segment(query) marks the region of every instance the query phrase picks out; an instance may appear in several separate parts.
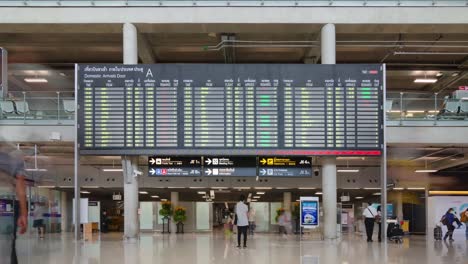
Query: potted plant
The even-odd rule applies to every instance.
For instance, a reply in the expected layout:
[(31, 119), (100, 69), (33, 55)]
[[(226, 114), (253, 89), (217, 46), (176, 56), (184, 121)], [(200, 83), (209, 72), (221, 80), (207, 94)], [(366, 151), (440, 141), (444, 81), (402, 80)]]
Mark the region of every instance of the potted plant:
[(165, 233), (166, 231), (165, 225), (167, 224), (167, 233), (170, 233), (170, 227), (169, 223), (171, 215), (173, 214), (172, 205), (170, 201), (166, 201), (161, 203), (161, 207), (162, 207), (159, 211), (159, 213), (162, 217), (163, 215), (163, 233)]
[(173, 219), (177, 224), (177, 232), (175, 233), (184, 233), (184, 222), (185, 222), (187, 218), (186, 213), (186, 209), (183, 207), (178, 206), (174, 211)]
[(279, 217), (284, 211), (285, 213), (285, 209), (283, 208), (278, 208), (276, 211), (275, 221), (278, 223), (279, 219)]

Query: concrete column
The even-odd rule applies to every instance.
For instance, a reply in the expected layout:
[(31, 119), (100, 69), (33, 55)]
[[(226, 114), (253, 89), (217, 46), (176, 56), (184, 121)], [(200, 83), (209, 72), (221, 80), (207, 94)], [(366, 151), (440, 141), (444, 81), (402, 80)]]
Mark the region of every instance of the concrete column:
[[(177, 192), (171, 192), (171, 202), (174, 210), (178, 205), (179, 201), (179, 193)], [(172, 219), (171, 224), (171, 233), (175, 233), (176, 231), (176, 224)]]
[(61, 231), (63, 232), (67, 232), (68, 230), (68, 208), (67, 193), (65, 192), (61, 192), (61, 206), (60, 210), (61, 216)]
[(322, 181), (323, 197), (322, 201), (324, 214), (324, 218), (323, 222), (324, 228), (324, 238), (327, 240), (333, 240), (337, 238), (337, 187), (336, 164), (336, 157), (323, 157), (322, 160)]
[(321, 32), (321, 58), (322, 64), (336, 64), (336, 40), (335, 25), (333, 24), (327, 24), (322, 27)]
[[(324, 157), (322, 165), (322, 184), (323, 194), (324, 226), (324, 238), (328, 240), (333, 240), (337, 238), (337, 187), (336, 164), (336, 158), (332, 157)], [(332, 24), (325, 24), (321, 30), (321, 58), (322, 64), (336, 64), (336, 39), (335, 26)]]
[(396, 215), (399, 220), (404, 220), (403, 217), (403, 193), (400, 191), (399, 190), (396, 194)]
[(291, 212), (291, 192), (284, 192), (283, 195), (283, 207), (286, 211)]
[(132, 24), (126, 22), (123, 26), (123, 63), (126, 64), (137, 64), (138, 62), (138, 50), (137, 31), (136, 27)]

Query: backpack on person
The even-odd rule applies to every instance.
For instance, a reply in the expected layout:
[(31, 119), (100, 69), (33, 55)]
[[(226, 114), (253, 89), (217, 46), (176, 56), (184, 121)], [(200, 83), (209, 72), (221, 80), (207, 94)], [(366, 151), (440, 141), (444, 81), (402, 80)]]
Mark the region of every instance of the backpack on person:
[(449, 220), (447, 216), (445, 215), (444, 214), (440, 221), (442, 224), (447, 226), (448, 224), (449, 226)]

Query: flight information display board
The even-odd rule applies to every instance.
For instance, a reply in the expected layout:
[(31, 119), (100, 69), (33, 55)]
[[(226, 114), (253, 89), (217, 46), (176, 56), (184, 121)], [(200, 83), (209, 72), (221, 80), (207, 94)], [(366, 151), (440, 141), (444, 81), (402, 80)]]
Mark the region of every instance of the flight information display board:
[(338, 155), (380, 155), (382, 148), (382, 121), (383, 115), (382, 102), (384, 65), (327, 65), (287, 64), (175, 64), (129, 65), (106, 64), (102, 65), (77, 65), (79, 147), (81, 155), (182, 155)]

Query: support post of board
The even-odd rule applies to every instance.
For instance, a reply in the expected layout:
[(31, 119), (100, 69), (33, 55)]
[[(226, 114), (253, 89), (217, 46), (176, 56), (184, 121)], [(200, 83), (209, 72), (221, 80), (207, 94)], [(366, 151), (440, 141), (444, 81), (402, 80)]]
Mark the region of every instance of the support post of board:
[[(136, 172), (138, 171), (138, 156), (132, 156), (130, 157), (126, 156), (122, 158), (122, 163), (124, 182), (124, 239), (128, 241), (133, 241), (138, 239), (139, 229), (138, 209), (139, 205), (138, 181)], [(123, 64), (138, 64), (138, 37), (136, 26), (130, 23), (125, 23), (123, 26)]]
[[(323, 210), (324, 210), (324, 238), (327, 240), (333, 240), (337, 238), (337, 187), (336, 164), (336, 157), (324, 157), (322, 167)], [(336, 64), (336, 39), (335, 24), (325, 24), (321, 30), (321, 56), (322, 64)]]
[[(78, 128), (79, 130), (78, 121), (78, 111), (79, 107), (78, 102), (78, 65), (75, 65), (75, 103), (74, 101), (75, 107), (75, 128), (74, 151), (74, 197), (75, 201), (79, 201), (80, 201), (80, 192), (79, 171), (79, 156), (78, 133)], [(73, 209), (74, 211), (74, 237), (77, 242), (81, 239), (80, 234), (81, 236), (80, 227), (80, 206), (79, 202), (76, 203)]]
[(122, 159), (122, 165), (124, 180), (124, 240), (130, 241), (134, 241), (138, 239), (139, 229), (139, 224), (138, 211), (139, 205), (138, 180), (137, 176), (136, 171), (138, 171), (138, 156), (123, 156)]
[(380, 168), (381, 182), (381, 227), (382, 225), (381, 232), (381, 237), (383, 242), (386, 243), (387, 239), (387, 205), (387, 156), (386, 133), (386, 117), (385, 113), (386, 105), (386, 88), (385, 77), (386, 79), (385, 65), (382, 66), (383, 74), (383, 83), (381, 84), (382, 94), (382, 102), (380, 112), (381, 117), (382, 121), (382, 151)]
[(322, 178), (323, 200), (324, 222), (324, 238), (327, 240), (335, 240), (337, 237), (337, 187), (336, 164), (336, 157), (324, 157), (322, 160)]
[(283, 207), (286, 212), (291, 212), (291, 192), (284, 192), (283, 195)]
[[(179, 200), (179, 193), (177, 192), (171, 192), (171, 201), (173, 208), (174, 211), (177, 206), (178, 206)], [(170, 230), (172, 230), (172, 232), (176, 232), (174, 231), (177, 230), (176, 221), (175, 223), (174, 219), (171, 219), (170, 222), (170, 226), (171, 224)]]

